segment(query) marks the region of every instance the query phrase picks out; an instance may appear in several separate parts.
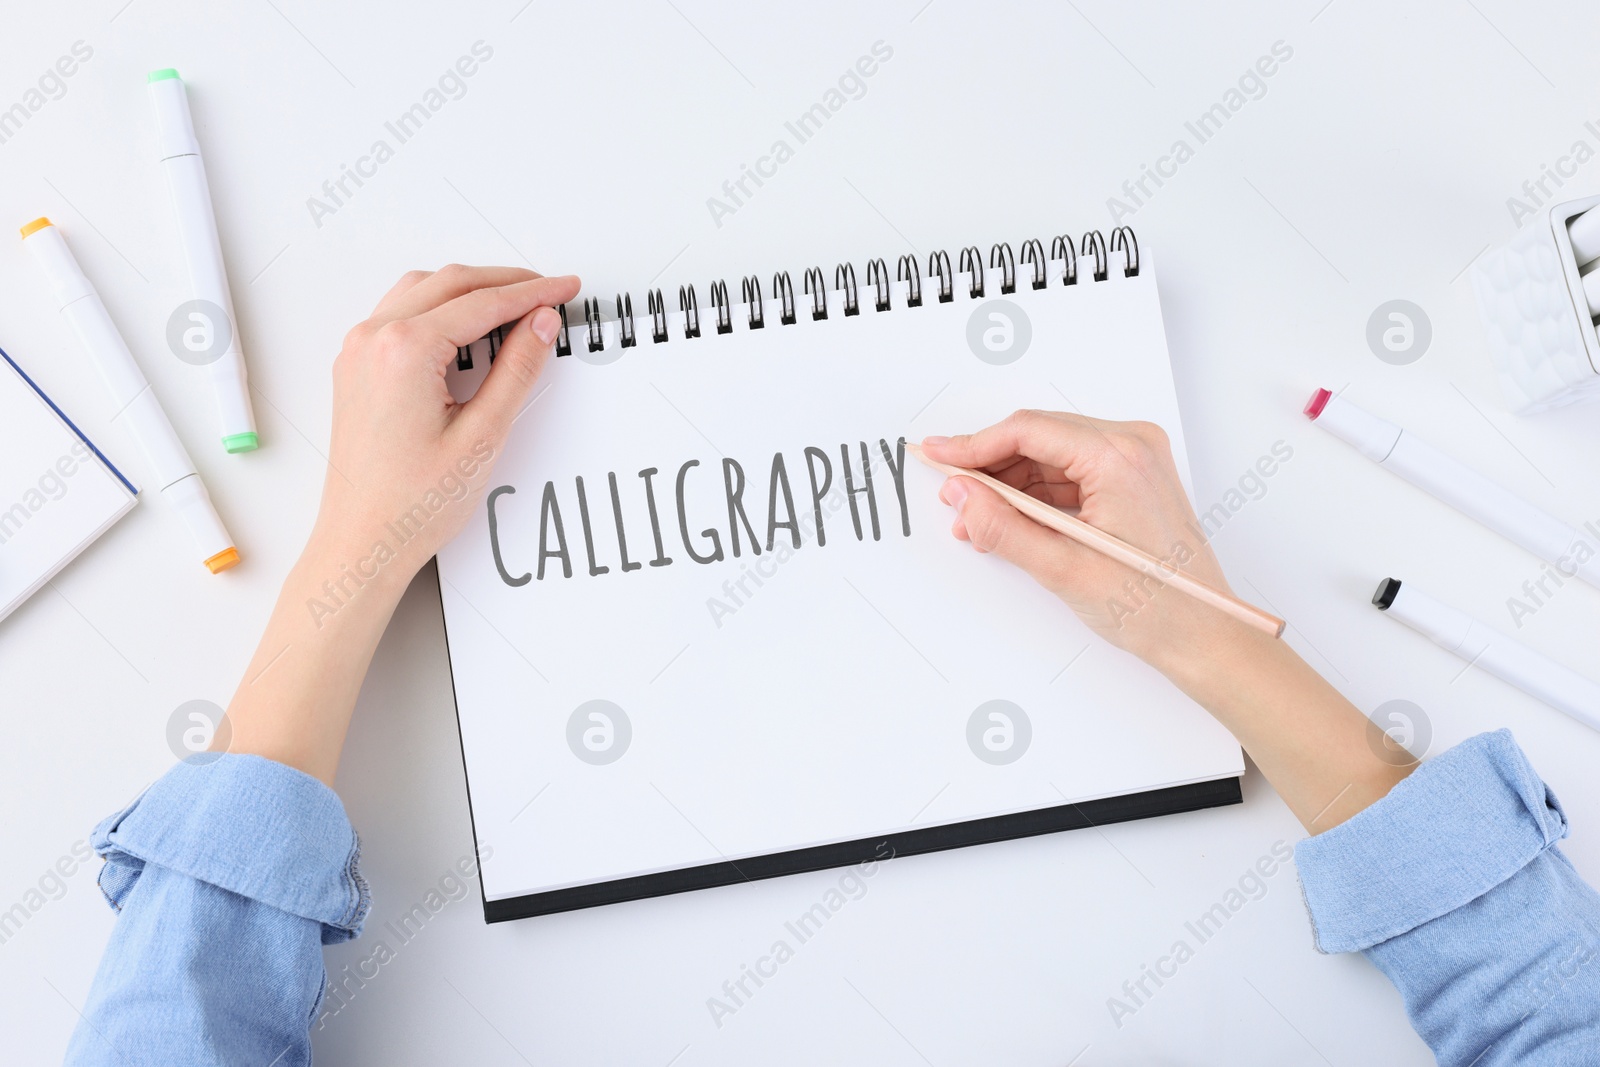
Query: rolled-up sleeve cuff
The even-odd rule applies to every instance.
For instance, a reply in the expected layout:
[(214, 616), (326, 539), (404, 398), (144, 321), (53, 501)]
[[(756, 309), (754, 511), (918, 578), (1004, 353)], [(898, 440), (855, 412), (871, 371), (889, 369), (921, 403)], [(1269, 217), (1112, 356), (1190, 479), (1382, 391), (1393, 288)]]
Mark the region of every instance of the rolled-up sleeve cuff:
[(100, 875), (100, 888), (118, 911), (148, 862), (321, 924), (324, 945), (357, 937), (370, 905), (368, 889), (358, 870), (359, 842), (337, 795), (319, 780), (286, 765), (254, 755), (199, 754), (175, 766), (131, 804), (97, 825), (90, 843), (107, 862)]
[(1567, 834), (1567, 821), (1558, 801), (1534, 771), (1507, 729), (1475, 736), (1419, 767), (1382, 799), (1339, 826), (1299, 843), (1295, 858), (1318, 950), (1329, 953), (1363, 950), (1409, 931), (1476, 899), (1505, 881)]

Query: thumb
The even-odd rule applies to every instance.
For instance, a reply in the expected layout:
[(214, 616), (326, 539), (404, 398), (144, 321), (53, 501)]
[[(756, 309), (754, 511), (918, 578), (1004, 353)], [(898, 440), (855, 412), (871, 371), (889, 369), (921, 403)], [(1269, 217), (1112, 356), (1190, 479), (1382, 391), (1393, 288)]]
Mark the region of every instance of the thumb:
[(1063, 588), (1071, 571), (1089, 550), (1026, 516), (988, 487), (970, 478), (957, 476), (948, 480), (941, 491), (941, 498), (954, 507), (959, 515), (951, 531), (959, 538), (968, 541), (980, 552), (995, 555), (1018, 567), (1048, 589), (1058, 592)]
[(551, 348), (562, 324), (558, 312), (551, 307), (539, 307), (526, 316), (509, 331), (494, 360), (491, 368), (475, 395), (464, 407), (463, 415), (474, 422), (477, 433), (499, 440), (507, 433), (512, 422), (528, 403), (535, 385), (551, 355)]

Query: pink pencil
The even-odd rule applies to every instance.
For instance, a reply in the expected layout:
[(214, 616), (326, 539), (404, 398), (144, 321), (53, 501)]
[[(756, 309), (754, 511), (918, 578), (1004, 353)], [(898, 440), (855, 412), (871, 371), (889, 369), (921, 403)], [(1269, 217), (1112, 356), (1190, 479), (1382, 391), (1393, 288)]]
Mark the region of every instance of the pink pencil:
[(1029, 518), (1117, 561), (1218, 609), (1246, 624), (1276, 637), (1280, 637), (1285, 625), (1283, 620), (1162, 562), (1155, 557), (1103, 531), (1002, 482), (981, 471), (942, 463), (929, 458), (918, 444), (907, 443), (906, 448), (926, 465), (947, 475), (969, 477), (989, 487)]

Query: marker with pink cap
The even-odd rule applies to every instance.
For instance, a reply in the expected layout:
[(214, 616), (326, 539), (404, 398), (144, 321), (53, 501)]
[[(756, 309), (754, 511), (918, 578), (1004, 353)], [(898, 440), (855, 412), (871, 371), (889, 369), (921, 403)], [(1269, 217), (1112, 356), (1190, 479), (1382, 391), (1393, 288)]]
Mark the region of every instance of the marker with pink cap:
[(1582, 530), (1561, 521), (1452, 458), (1420, 438), (1323, 388), (1316, 390), (1303, 412), (1321, 427), (1356, 448), (1363, 455), (1558, 568), (1564, 575), (1580, 577), (1600, 588), (1600, 530), (1591, 522)]

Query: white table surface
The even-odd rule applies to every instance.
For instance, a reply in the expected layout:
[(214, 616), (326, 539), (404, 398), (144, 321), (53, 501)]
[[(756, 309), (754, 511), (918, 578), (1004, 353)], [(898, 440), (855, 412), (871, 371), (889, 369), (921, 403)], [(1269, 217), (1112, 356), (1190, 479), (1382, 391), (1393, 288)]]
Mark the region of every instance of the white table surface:
[[(757, 5), (678, 0), (632, 4), (197, 2), (98, 0), (18, 7), (0, 38), (0, 109), (81, 39), (93, 57), (0, 147), (0, 199), (7, 228), (46, 213), (62, 226), (185, 438), (247, 558), (220, 579), (200, 569), (174, 514), (149, 500), (0, 627), (0, 910), (12, 907), (103, 816), (168, 767), (167, 718), (185, 700), (227, 701), (316, 509), (330, 420), (329, 363), (344, 333), (403, 270), (460, 260), (580, 272), (595, 294), (809, 266), (1109, 226), (1108, 202), (1280, 40), (1293, 58), (1129, 220), (1156, 256), (1199, 505), (1210, 506), (1280, 439), (1294, 456), (1216, 537), (1237, 586), (1291, 620), (1286, 639), (1367, 711), (1399, 698), (1424, 708), (1432, 754), (1480, 731), (1509, 725), (1574, 818), (1567, 853), (1588, 878), (1600, 879), (1600, 737), (1463, 663), (1368, 606), (1376, 580), (1393, 573), (1507, 628), (1506, 601), (1541, 564), (1375, 467), (1299, 415), (1314, 386), (1339, 388), (1569, 520), (1600, 520), (1595, 408), (1517, 418), (1497, 393), (1464, 270), (1515, 229), (1505, 201), (1581, 140), (1598, 148), (1600, 13), (1575, 0), (1526, 9), (1507, 0), (1153, 4), (812, 3), (768, 15)], [(488, 927), (473, 896), (445, 908), (315, 1037), (319, 1060), (352, 1063), (1343, 1064), (1431, 1062), (1391, 986), (1363, 959), (1315, 954), (1293, 872), (1283, 871), (1120, 1027), (1107, 1006), (1275, 843), (1302, 835), (1286, 808), (1252, 769), (1243, 806), (894, 861), (720, 1028), (706, 1005), (838, 879), (827, 872)], [(337, 980), (472, 847), (437, 597), (430, 570), (412, 587), (384, 640), (363, 693), (339, 778), (376, 901), (365, 939), (326, 953)], [(241, 458), (221, 454), (204, 377), (165, 350), (166, 315), (186, 295), (142, 82), (149, 69), (176, 65), (191, 85), (253, 377), (264, 448)], [(0, 945), (0, 1029), (15, 1063), (59, 1059), (114, 921), (86, 866)], [(0, 340), (136, 479), (141, 460), (15, 239), (0, 242)], [(880, 39), (894, 56), (756, 195), (718, 226), (705, 205)], [(480, 39), (494, 55), (347, 203), (316, 226), (305, 204)], [(1593, 673), (1600, 590), (1569, 584), (1518, 631), (1546, 653)], [(1424, 307), (1435, 333), (1427, 354), (1406, 367), (1379, 362), (1363, 338), (1369, 314), (1395, 297)], [(1600, 191), (1600, 160), (1589, 160), (1560, 195)]]

